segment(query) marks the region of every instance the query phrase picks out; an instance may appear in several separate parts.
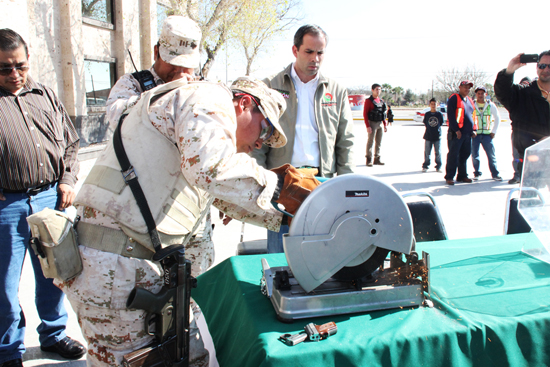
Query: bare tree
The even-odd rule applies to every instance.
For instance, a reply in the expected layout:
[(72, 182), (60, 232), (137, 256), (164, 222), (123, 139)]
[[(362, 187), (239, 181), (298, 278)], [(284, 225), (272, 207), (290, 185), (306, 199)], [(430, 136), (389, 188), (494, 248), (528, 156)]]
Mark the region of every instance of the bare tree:
[(93, 18), (103, 19), (106, 21), (110, 15), (110, 11), (107, 9), (105, 1), (97, 0), (81, 0), (82, 8), (82, 12), (83, 16)]
[(244, 48), (247, 61), (247, 74), (249, 73), (253, 60), (258, 54), (267, 40), (277, 33), (286, 30), (295, 20), (289, 16), (289, 11), (295, 7), (300, 0), (169, 0), (175, 14), (186, 15), (198, 23), (202, 31), (201, 50), (206, 53), (207, 59), (202, 68), (202, 74), (206, 77), (222, 47), (227, 43), (231, 41), (239, 42)]
[(349, 87), (347, 88), (348, 94), (349, 95), (355, 95), (360, 94), (369, 95), (371, 94), (371, 90), (370, 86), (361, 85), (359, 86), (355, 86)]
[(298, 10), (299, 0), (246, 0), (239, 27), (236, 29), (235, 36), (236, 41), (242, 48), (247, 61), (246, 70), (246, 75), (250, 75), (252, 71), (252, 64), (265, 45), (278, 34), (283, 33), (296, 23), (302, 19), (299, 15), (290, 15)]
[(206, 77), (213, 64), (218, 53), (226, 42), (233, 36), (232, 32), (235, 25), (239, 23), (241, 14), (244, 6), (248, 0), (244, 1), (240, 0), (170, 0), (171, 5), (174, 10), (174, 14), (186, 15), (198, 23), (202, 31), (201, 50), (205, 52), (207, 56), (207, 60), (202, 67), (202, 74)]
[(436, 77), (437, 83), (437, 88), (449, 95), (456, 92), (461, 81), (466, 80), (473, 82), (474, 86), (486, 85), (488, 77), (486, 72), (477, 70), (475, 66), (467, 66), (463, 71), (456, 68), (440, 71)]

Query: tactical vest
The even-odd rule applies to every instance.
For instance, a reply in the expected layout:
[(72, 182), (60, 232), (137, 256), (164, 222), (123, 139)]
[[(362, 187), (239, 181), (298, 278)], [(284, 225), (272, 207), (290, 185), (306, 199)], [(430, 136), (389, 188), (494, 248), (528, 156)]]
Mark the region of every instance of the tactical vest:
[(386, 118), (386, 104), (381, 100), (377, 103), (373, 97), (372, 98), (372, 94), (369, 98), (369, 99), (372, 103), (374, 105), (374, 109), (370, 111), (369, 112), (367, 116), (369, 120), (370, 121), (377, 122), (384, 121)]
[(478, 124), (478, 134), (490, 134), (492, 130), (492, 120), (491, 107), (489, 102), (485, 102), (484, 110), (480, 111), (476, 103), (474, 106), (475, 107), (474, 114), (478, 119), (479, 123)]
[[(188, 233), (192, 234), (203, 211), (211, 204), (212, 200), (207, 192), (188, 183), (181, 171), (181, 162), (180, 153), (175, 144), (157, 130), (151, 123), (148, 110), (152, 98), (188, 84), (187, 79), (183, 78), (176, 81), (162, 85), (142, 95), (138, 103), (134, 106), (122, 125), (121, 134), (124, 147), (145, 195), (159, 233), (163, 247), (173, 244), (180, 244)], [(129, 186), (125, 183), (112, 143), (108, 145), (90, 172), (76, 198), (74, 203), (94, 208), (117, 221), (124, 233), (146, 247), (154, 251), (145, 222)]]
[[(464, 102), (460, 94), (456, 93), (449, 97), (449, 100), (453, 96), (457, 96), (457, 100), (456, 119), (459, 129), (463, 127), (465, 109), (464, 106)], [(474, 108), (474, 113), (472, 117), (473, 121), (473, 131), (477, 130), (477, 117), (475, 113), (475, 106), (476, 106), (473, 100), (468, 96), (465, 97), (471, 102), (471, 103)]]

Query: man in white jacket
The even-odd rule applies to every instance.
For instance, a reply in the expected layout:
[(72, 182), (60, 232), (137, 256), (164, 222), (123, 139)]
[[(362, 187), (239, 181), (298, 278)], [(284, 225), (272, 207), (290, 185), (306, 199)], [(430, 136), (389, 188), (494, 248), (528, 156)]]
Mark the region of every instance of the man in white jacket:
[(481, 86), (475, 89), (476, 98), (474, 114), (476, 115), (478, 123), (477, 137), (472, 138), (472, 149), (471, 153), (474, 170), (474, 180), (478, 180), (482, 174), (480, 170), (479, 148), (481, 144), (486, 153), (490, 170), (493, 180), (501, 181), (502, 179), (497, 168), (494, 143), (493, 140), (496, 134), (500, 121), (500, 116), (497, 108), (495, 104), (486, 98), (487, 92), (485, 87)]

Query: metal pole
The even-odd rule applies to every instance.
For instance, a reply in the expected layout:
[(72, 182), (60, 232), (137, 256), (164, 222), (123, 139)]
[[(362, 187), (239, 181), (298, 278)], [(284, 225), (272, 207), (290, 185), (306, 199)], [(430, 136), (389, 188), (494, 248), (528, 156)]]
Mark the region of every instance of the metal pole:
[(94, 98), (94, 104), (97, 104), (95, 89), (93, 79), (93, 75), (91, 75), (91, 79), (93, 92)]
[[(225, 46), (226, 56), (225, 64), (226, 62), (226, 86), (228, 83), (228, 53), (227, 46), (228, 46), (226, 42)], [(243, 223), (244, 225), (244, 222)]]

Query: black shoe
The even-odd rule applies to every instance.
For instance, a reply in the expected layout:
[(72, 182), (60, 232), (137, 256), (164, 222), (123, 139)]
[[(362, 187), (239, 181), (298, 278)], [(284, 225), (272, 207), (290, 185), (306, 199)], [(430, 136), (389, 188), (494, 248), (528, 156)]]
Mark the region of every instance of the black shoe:
[(513, 178), (509, 180), (508, 183), (509, 184), (515, 184), (520, 182), (520, 180), (516, 178)]
[(78, 359), (82, 357), (86, 352), (86, 348), (79, 342), (67, 336), (55, 344), (51, 346), (45, 347), (42, 346), (40, 347), (42, 351), (56, 353), (62, 357), (68, 359)]
[(21, 358), (17, 359), (16, 359), (5, 362), (4, 363), (0, 365), (0, 367), (23, 367), (22, 360)]

